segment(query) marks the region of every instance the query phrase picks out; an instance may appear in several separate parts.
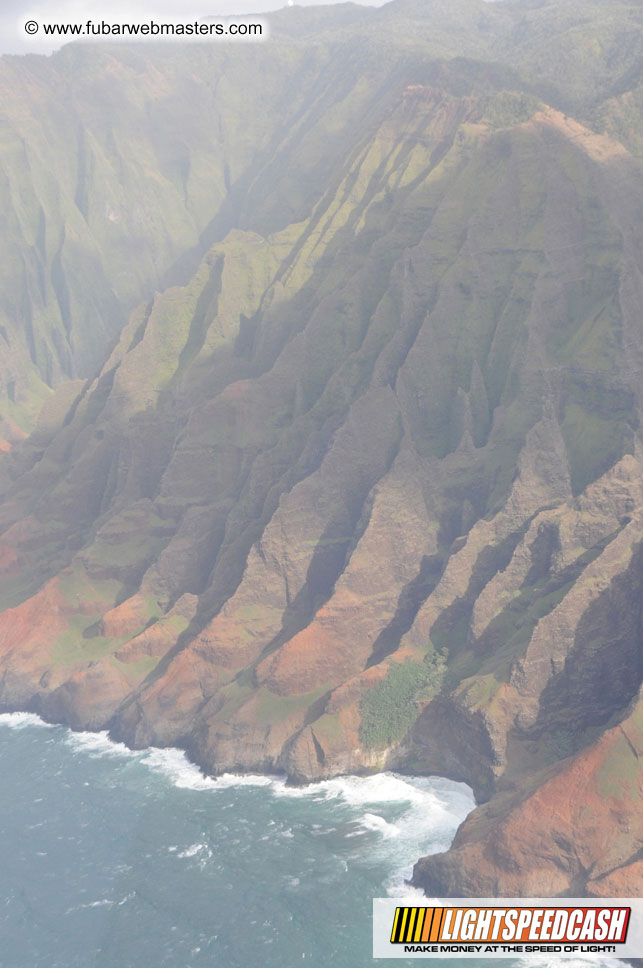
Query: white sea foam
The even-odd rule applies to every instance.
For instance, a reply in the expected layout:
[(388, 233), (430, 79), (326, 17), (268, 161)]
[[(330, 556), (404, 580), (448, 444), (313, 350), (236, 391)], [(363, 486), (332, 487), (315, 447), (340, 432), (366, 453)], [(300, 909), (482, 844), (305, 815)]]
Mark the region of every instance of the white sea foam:
[(327, 800), (340, 799), (353, 806), (390, 802), (400, 802), (411, 801), (419, 797), (415, 788), (410, 786), (404, 778), (392, 773), (384, 773), (366, 777), (350, 776), (339, 777), (302, 786), (290, 786), (280, 780), (274, 781), (274, 794), (285, 797), (298, 798), (314, 797)]
[(241, 775), (225, 773), (217, 777), (212, 781), (216, 789), (223, 789), (246, 786), (259, 787), (269, 787), (277, 786), (283, 782), (278, 777), (267, 775), (251, 774)]
[(122, 906), (135, 896), (135, 892), (131, 892), (118, 901), (110, 899), (103, 899), (90, 902), (84, 903), (68, 908), (65, 913), (67, 915), (74, 912), (84, 910), (95, 908), (104, 907)]
[[(389, 877), (385, 885), (386, 893), (391, 897), (403, 897), (408, 898), (410, 902), (422, 903), (426, 903), (426, 897), (424, 893), (420, 888), (416, 888), (409, 885), (408, 880), (410, 873), (410, 869), (407, 873), (398, 871)], [(417, 860), (416, 856), (413, 860)]]
[(35, 726), (49, 728), (53, 728), (54, 724), (47, 723), (35, 714), (24, 712), (16, 712), (14, 713), (6, 713), (0, 714), (0, 725), (4, 725), (16, 729), (21, 729), (30, 726)]
[(100, 900), (84, 903), (68, 908), (65, 913), (65, 915), (78, 911), (101, 907), (112, 907), (115, 902), (109, 899)]
[[(418, 856), (448, 848), (459, 824), (474, 807), (473, 795), (467, 786), (436, 778), (409, 778), (390, 772), (364, 777), (351, 776), (334, 778), (303, 786), (289, 786), (282, 777), (226, 774), (218, 778), (206, 777), (180, 749), (151, 747), (143, 751), (132, 751), (122, 743), (111, 740), (107, 732), (74, 732), (67, 729), (64, 740), (75, 750), (91, 757), (135, 758), (153, 772), (162, 775), (177, 788), (213, 792), (243, 787), (262, 787), (277, 797), (337, 802), (351, 809), (354, 828), (343, 836), (355, 843), (355, 851), (361, 854), (363, 838), (370, 834), (369, 853), (394, 872), (384, 887), (390, 896), (399, 896), (409, 891), (406, 881)], [(19, 729), (29, 726), (49, 726), (36, 716), (28, 713), (0, 714), (0, 723)], [(293, 837), (292, 828), (280, 832), (281, 837)], [(199, 863), (206, 859), (201, 851)], [(325, 830), (332, 833), (334, 827)]]
[(410, 778), (390, 772), (365, 777), (345, 776), (297, 787), (288, 785), (281, 779), (272, 779), (272, 791), (278, 796), (296, 798), (339, 799), (354, 807), (364, 807), (369, 805), (398, 803), (423, 806), (435, 814), (454, 811), (459, 813), (462, 807), (473, 808), (473, 799), (469, 788), (464, 784), (457, 784), (432, 778)]
[(411, 895), (420, 899), (423, 893), (407, 886), (413, 865), (420, 855), (444, 850), (449, 846), (458, 827), (475, 805), (471, 790), (468, 786), (437, 778), (410, 778), (391, 773), (386, 773), (367, 778), (349, 777), (326, 781), (327, 796), (337, 796), (353, 807), (358, 809), (367, 807), (358, 819), (359, 825), (365, 830), (379, 836), (379, 841), (370, 845), (369, 850), (374, 859), (385, 862), (392, 872), (384, 887), (389, 896)]
[(215, 781), (203, 775), (196, 765), (191, 763), (183, 751), (175, 748), (149, 748), (142, 757), (141, 762), (154, 772), (162, 774), (168, 778), (178, 788), (197, 790), (207, 790), (213, 788)]
[[(411, 895), (417, 898), (423, 897), (422, 892), (408, 887), (413, 865), (420, 855), (448, 849), (459, 825), (476, 805), (468, 785), (438, 778), (411, 778), (388, 772), (366, 777), (348, 776), (327, 780), (301, 787), (287, 786), (283, 780), (273, 780), (270, 791), (277, 797), (302, 798), (343, 803), (358, 815), (351, 817), (357, 827), (344, 834), (344, 838), (355, 843), (355, 858), (364, 854), (363, 839), (369, 833), (377, 839), (369, 843), (369, 856), (386, 865), (392, 872), (384, 887), (389, 896)], [(311, 833), (319, 835), (318, 828)]]
[(172, 781), (176, 787), (185, 789), (219, 791), (238, 786), (270, 786), (275, 782), (275, 778), (257, 775), (237, 776), (228, 773), (216, 778), (205, 776), (198, 767), (190, 761), (182, 750), (175, 748), (152, 748), (147, 749), (142, 757), (142, 762), (155, 772), (163, 774)]
[[(132, 751), (125, 744), (112, 740), (106, 730), (98, 732), (66, 730), (65, 741), (74, 748), (93, 757), (122, 757), (137, 758), (153, 771), (164, 775), (180, 788), (214, 791), (247, 786), (269, 788), (274, 795), (280, 797), (338, 800), (354, 807), (392, 803), (422, 806), (434, 818), (441, 814), (460, 813), (463, 807), (472, 809), (473, 803), (467, 786), (433, 779), (411, 779), (389, 772), (367, 777), (348, 776), (312, 783), (305, 786), (289, 786), (283, 778), (269, 775), (248, 775), (224, 774), (215, 778), (205, 776), (181, 749), (150, 747), (142, 751)], [(32, 713), (17, 712), (0, 714), (0, 724), (16, 729), (34, 726), (52, 728), (53, 726)], [(447, 782), (449, 788), (440, 796), (439, 784)], [(365, 813), (367, 827), (369, 813)]]
[(384, 838), (397, 837), (400, 833), (400, 828), (394, 824), (389, 822), (384, 818), (378, 815), (371, 813), (365, 813), (361, 820), (361, 826), (368, 830), (380, 833)]
[(93, 758), (102, 757), (134, 757), (138, 755), (129, 749), (125, 744), (113, 741), (109, 737), (107, 731), (94, 732), (76, 731), (68, 730), (65, 741), (77, 750), (81, 750)]
[(194, 857), (200, 854), (203, 854), (209, 858), (212, 857), (212, 851), (206, 843), (194, 843), (176, 855), (180, 858), (189, 858)]

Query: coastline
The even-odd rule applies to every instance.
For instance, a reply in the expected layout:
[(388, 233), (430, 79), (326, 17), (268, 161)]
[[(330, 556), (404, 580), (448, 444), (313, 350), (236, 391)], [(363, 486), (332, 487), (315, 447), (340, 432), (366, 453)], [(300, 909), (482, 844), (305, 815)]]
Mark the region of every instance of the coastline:
[(44, 725), (63, 727), (77, 734), (89, 734), (105, 736), (113, 744), (124, 748), (133, 753), (140, 753), (150, 750), (176, 750), (185, 756), (187, 762), (200, 772), (204, 779), (214, 781), (224, 776), (264, 776), (281, 781), (288, 787), (303, 788), (326, 781), (343, 777), (365, 778), (385, 773), (392, 772), (412, 780), (431, 778), (442, 779), (464, 784), (471, 789), (475, 808), (479, 803), (469, 782), (438, 773), (417, 773), (404, 769), (403, 761), (387, 764), (386, 769), (369, 769), (331, 772), (327, 775), (314, 776), (309, 778), (299, 775), (290, 774), (285, 770), (270, 771), (255, 767), (237, 770), (226, 770), (216, 773), (209, 770), (194, 754), (194, 750), (191, 744), (167, 746), (156, 746), (152, 744), (144, 746), (134, 746), (128, 742), (126, 736), (115, 734), (109, 723), (101, 728), (92, 728), (86, 725), (78, 727), (63, 719), (50, 719), (40, 711), (34, 708), (16, 708), (7, 704), (0, 704), (0, 723), (3, 716), (32, 716)]
[[(400, 849), (409, 838), (378, 815), (384, 804), (397, 804), (402, 817), (413, 814), (411, 836), (423, 840), (433, 834), (436, 821), (443, 823), (447, 820), (451, 829), (448, 838), (450, 844), (460, 823), (475, 807), (472, 791), (467, 785), (439, 777), (411, 776), (392, 771), (386, 771), (365, 775), (343, 775), (306, 783), (291, 784), (284, 775), (264, 773), (224, 773), (216, 777), (210, 776), (191, 760), (185, 750), (176, 747), (132, 749), (124, 743), (112, 739), (106, 730), (95, 731), (75, 730), (63, 723), (50, 722), (32, 711), (0, 711), (0, 724), (18, 730), (29, 727), (64, 730), (63, 740), (77, 752), (85, 753), (94, 758), (124, 758), (142, 763), (154, 773), (163, 775), (175, 788), (199, 792), (215, 792), (235, 788), (262, 788), (279, 799), (296, 800), (344, 801), (347, 806), (366, 810), (364, 826)], [(398, 889), (393, 896), (424, 898), (424, 893), (410, 883), (409, 878), (422, 843), (410, 850), (407, 842), (405, 862), (389, 872)], [(437, 849), (443, 849), (448, 843), (441, 838)]]
[[(9, 709), (4, 706), (0, 708), (0, 725), (17, 716), (19, 724), (66, 729), (73, 736), (84, 739), (91, 748), (92, 744), (91, 737), (95, 737), (96, 744), (104, 744), (116, 753), (140, 757), (153, 756), (176, 776), (187, 769), (191, 774), (189, 783), (178, 784), (195, 789), (214, 789), (237, 785), (267, 786), (271, 784), (296, 792), (312, 791), (325, 785), (343, 781), (366, 781), (389, 776), (398, 777), (410, 784), (425, 781), (442, 781), (455, 784), (468, 791), (470, 798), (470, 810), (461, 818), (459, 826), (477, 806), (473, 789), (467, 783), (435, 774), (422, 774), (412, 773), (396, 767), (380, 770), (349, 773), (338, 773), (325, 777), (305, 779), (291, 777), (285, 772), (270, 772), (257, 769), (242, 771), (228, 771), (212, 774), (190, 754), (190, 750), (181, 746), (150, 746), (135, 748), (122, 739), (113, 736), (108, 728), (100, 730), (78, 729), (65, 722), (51, 720), (32, 710), (24, 709)], [(406, 879), (409, 895), (426, 896), (424, 892)], [(416, 856), (411, 867), (418, 861)]]
[[(389, 773), (377, 774), (367, 777), (339, 777), (317, 783), (288, 785), (284, 777), (265, 774), (224, 774), (216, 778), (206, 776), (197, 765), (191, 762), (184, 751), (175, 747), (132, 750), (124, 744), (110, 739), (106, 731), (73, 730), (64, 724), (50, 722), (34, 713), (26, 711), (0, 712), (0, 726), (18, 729), (30, 727), (65, 731), (61, 741), (71, 748), (71, 753), (82, 773), (87, 770), (82, 757), (88, 756), (92, 759), (114, 759), (116, 770), (124, 769), (117, 762), (136, 760), (157, 776), (161, 775), (179, 790), (199, 792), (228, 791), (235, 788), (264, 788), (268, 796), (274, 795), (285, 804), (272, 815), (276, 818), (287, 802), (313, 805), (315, 801), (343, 801), (360, 812), (362, 821), (380, 845), (398, 851), (401, 846), (394, 829), (379, 815), (383, 809), (371, 805), (375, 802), (393, 801), (399, 794), (402, 780), (409, 794), (413, 789), (408, 777)], [(403, 882), (397, 877), (397, 893), (388, 896), (415, 898), (418, 904), (425, 895), (416, 889), (402, 889)], [(414, 808), (416, 822), (428, 805), (420, 800)], [(181, 855), (187, 858), (197, 855), (195, 845)], [(605, 965), (615, 966), (625, 963), (611, 958)], [(578, 959), (570, 960), (580, 965), (592, 963)], [(214, 803), (208, 797), (205, 801), (194, 801), (199, 814), (198, 802)], [(379, 785), (390, 785), (388, 790), (379, 789)], [(641, 967), (632, 959), (633, 968)], [(430, 781), (425, 776), (417, 781)], [(246, 803), (244, 793), (240, 803)], [(472, 796), (468, 805), (473, 808)], [(76, 755), (81, 754), (80, 763)], [(125, 765), (127, 771), (133, 768)]]

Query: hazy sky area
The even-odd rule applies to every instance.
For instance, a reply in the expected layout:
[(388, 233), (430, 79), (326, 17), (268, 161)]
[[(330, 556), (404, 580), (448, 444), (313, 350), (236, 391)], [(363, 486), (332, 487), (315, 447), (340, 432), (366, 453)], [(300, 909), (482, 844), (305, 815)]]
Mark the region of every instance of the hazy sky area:
[[(26, 35), (24, 27), (26, 21), (55, 21), (59, 23), (83, 23), (89, 19), (98, 22), (104, 20), (111, 23), (130, 22), (145, 19), (153, 19), (157, 21), (180, 22), (211, 16), (269, 12), (287, 5), (287, 0), (107, 0), (0, 0), (0, 53), (46, 53), (54, 49), (50, 38), (42, 37), (42, 29), (32, 38)], [(306, 6), (333, 3), (337, 0), (294, 0), (295, 5)], [(380, 6), (387, 0), (355, 0), (365, 5)]]

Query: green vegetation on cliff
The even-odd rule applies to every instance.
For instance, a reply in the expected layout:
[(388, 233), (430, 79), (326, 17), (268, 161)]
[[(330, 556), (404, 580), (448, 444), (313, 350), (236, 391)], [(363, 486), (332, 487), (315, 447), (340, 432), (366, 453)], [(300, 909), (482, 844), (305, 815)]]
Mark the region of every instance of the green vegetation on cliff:
[(384, 750), (403, 738), (417, 718), (419, 705), (430, 700), (440, 690), (444, 669), (444, 660), (438, 653), (430, 652), (422, 662), (410, 660), (390, 663), (386, 678), (367, 692), (360, 706), (361, 721), (360, 737), (368, 749)]

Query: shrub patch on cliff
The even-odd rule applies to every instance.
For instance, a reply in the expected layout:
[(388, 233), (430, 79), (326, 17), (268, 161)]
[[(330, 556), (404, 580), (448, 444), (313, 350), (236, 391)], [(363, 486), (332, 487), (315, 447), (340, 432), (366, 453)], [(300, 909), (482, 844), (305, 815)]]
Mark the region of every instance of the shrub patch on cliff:
[(416, 702), (429, 699), (439, 691), (444, 669), (444, 658), (437, 653), (431, 651), (423, 661), (391, 662), (387, 677), (368, 692), (362, 700), (360, 710), (361, 715), (360, 738), (365, 747), (372, 749), (384, 749), (403, 738), (417, 717)]

